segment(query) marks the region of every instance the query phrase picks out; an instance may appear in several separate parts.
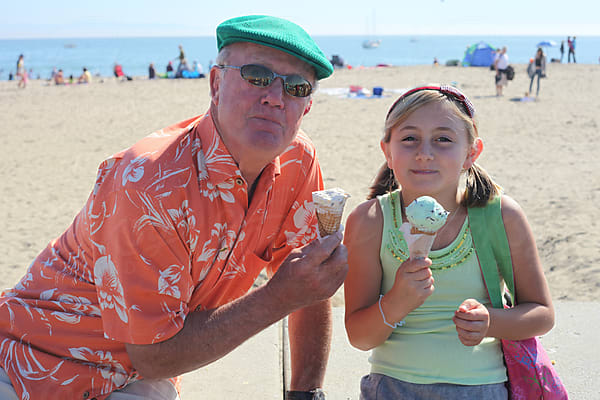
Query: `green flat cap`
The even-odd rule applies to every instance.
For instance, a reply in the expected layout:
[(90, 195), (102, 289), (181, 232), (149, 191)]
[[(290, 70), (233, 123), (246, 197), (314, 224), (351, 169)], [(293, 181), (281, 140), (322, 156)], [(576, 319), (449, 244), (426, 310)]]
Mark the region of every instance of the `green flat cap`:
[(313, 66), (318, 80), (328, 77), (333, 73), (333, 67), (322, 51), (306, 31), (299, 26), (287, 20), (271, 16), (257, 15), (250, 15), (229, 19), (220, 24), (217, 28), (217, 46), (219, 51), (224, 47), (236, 42), (250, 42), (274, 48), (288, 53)]

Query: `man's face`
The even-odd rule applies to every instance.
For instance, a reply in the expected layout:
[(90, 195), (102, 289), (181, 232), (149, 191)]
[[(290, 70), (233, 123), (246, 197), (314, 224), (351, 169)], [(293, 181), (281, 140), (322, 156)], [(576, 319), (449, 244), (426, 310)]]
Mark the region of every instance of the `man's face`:
[[(210, 75), (210, 81), (212, 97), (211, 111), (218, 130), (226, 146), (241, 167), (261, 170), (267, 164), (284, 151), (287, 146), (294, 140), (304, 115), (309, 111), (312, 101), (310, 96), (302, 98), (292, 96), (284, 92), (282, 78), (277, 78), (267, 87), (254, 86), (242, 78), (239, 70), (227, 68), (223, 69), (212, 68)], [(290, 54), (265, 46), (243, 42), (230, 45), (230, 51), (226, 61), (226, 65), (239, 66), (250, 64), (256, 64), (264, 66), (281, 75), (299, 74), (313, 84), (314, 72), (310, 66)]]

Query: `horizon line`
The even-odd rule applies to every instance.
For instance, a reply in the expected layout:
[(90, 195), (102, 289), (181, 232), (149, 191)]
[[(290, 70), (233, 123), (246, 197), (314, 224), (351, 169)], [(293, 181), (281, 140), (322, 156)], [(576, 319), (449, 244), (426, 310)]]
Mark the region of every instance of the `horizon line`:
[[(568, 35), (552, 33), (546, 33), (534, 34), (530, 33), (518, 34), (511, 33), (509, 34), (487, 33), (465, 33), (455, 34), (433, 33), (408, 34), (406, 33), (369, 35), (361, 34), (312, 34), (311, 37), (355, 37), (360, 38), (371, 37), (381, 37), (404, 36), (410, 37), (435, 36), (463, 37), (464, 36), (491, 36), (514, 37), (528, 37), (555, 36), (574, 37), (573, 35)], [(172, 35), (168, 34), (164, 35), (132, 35), (110, 36), (97, 35), (69, 36), (50, 36), (42, 37), (38, 36), (26, 37), (0, 37), (0, 40), (58, 40), (81, 39), (132, 39), (155, 38), (214, 38), (216, 41), (216, 35)], [(600, 37), (600, 33), (589, 35), (575, 35), (575, 37)]]

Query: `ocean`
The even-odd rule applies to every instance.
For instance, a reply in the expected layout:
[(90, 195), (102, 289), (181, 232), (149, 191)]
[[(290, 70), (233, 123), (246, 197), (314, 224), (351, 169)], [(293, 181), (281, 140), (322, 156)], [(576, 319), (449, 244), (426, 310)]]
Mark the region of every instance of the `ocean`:
[[(217, 54), (215, 37), (147, 37), (143, 38), (85, 38), (0, 40), (0, 80), (7, 80), (10, 72), (15, 73), (18, 55), (24, 53), (26, 68), (32, 70), (34, 78), (48, 79), (53, 68), (63, 69), (65, 76), (80, 76), (83, 67), (87, 67), (93, 75), (112, 76), (112, 69), (115, 62), (122, 64), (125, 74), (132, 76), (146, 76), (149, 64), (153, 62), (158, 73), (163, 73), (169, 60), (176, 60), (179, 54), (178, 45), (183, 45), (189, 63), (196, 61), (206, 70)], [(379, 64), (400, 65), (430, 65), (436, 57), (442, 65), (451, 60), (462, 60), (466, 47), (483, 40), (495, 47), (507, 46), (510, 63), (526, 63), (534, 55), (537, 43), (544, 40), (553, 40), (559, 45), (545, 49), (548, 59), (560, 57), (559, 47), (561, 40), (565, 40), (565, 52), (563, 62), (567, 62), (566, 37), (546, 36), (541, 37), (531, 36), (382, 36), (377, 38), (382, 42), (378, 48), (364, 49), (361, 44), (367, 37), (358, 36), (315, 36), (316, 40), (328, 58), (338, 54), (348, 64), (354, 66), (374, 66)], [(577, 38), (576, 56), (578, 63), (596, 64), (600, 62), (600, 36)], [(174, 61), (174, 68), (179, 62)]]

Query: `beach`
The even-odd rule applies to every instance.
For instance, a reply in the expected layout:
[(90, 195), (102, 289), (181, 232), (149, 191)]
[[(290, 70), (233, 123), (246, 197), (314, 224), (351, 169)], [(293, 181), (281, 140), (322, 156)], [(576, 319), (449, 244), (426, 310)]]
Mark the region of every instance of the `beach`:
[[(600, 217), (600, 176), (598, 169), (600, 111), (600, 65), (549, 64), (537, 101), (520, 101), (529, 86), (525, 65), (515, 65), (516, 75), (500, 97), (495, 97), (494, 73), (487, 68), (415, 66), (337, 70), (332, 77), (323, 81), (314, 97), (312, 109), (302, 122), (302, 129), (314, 140), (327, 187), (341, 187), (351, 194), (344, 217), (365, 198), (374, 175), (384, 160), (379, 145), (384, 119), (388, 109), (402, 89), (429, 82), (452, 83), (464, 91), (474, 104), (479, 132), (486, 146), (479, 162), (524, 210), (531, 225), (553, 298), (557, 300), (600, 301), (600, 230), (597, 222)], [(91, 191), (99, 162), (154, 131), (207, 111), (210, 99), (207, 79), (150, 81), (140, 78), (125, 83), (106, 78), (88, 85), (53, 86), (44, 81), (31, 81), (25, 90), (17, 89), (17, 82), (0, 82), (0, 146), (2, 153), (0, 160), (0, 256), (0, 288), (11, 287), (23, 276), (29, 264), (48, 242), (62, 233), (82, 207)], [(383, 87), (383, 97), (347, 96), (350, 85), (366, 88)], [(343, 305), (341, 290), (335, 297), (335, 305)]]

